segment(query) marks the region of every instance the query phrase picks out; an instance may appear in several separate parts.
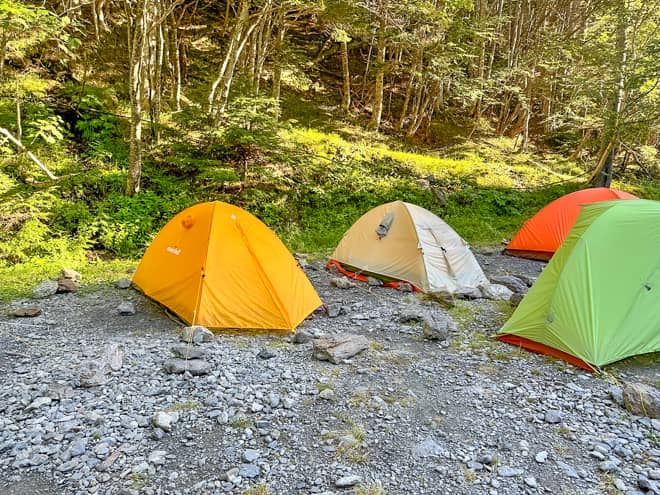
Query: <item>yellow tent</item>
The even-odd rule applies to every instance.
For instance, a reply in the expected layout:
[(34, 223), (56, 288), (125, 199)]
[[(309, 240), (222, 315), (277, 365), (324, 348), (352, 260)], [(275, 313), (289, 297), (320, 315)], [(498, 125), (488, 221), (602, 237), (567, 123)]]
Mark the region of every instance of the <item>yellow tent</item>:
[(192, 206), (177, 215), (163, 227), (146, 251), (133, 277), (133, 281), (147, 295), (170, 309), (189, 324), (198, 324), (214, 329), (259, 329), (292, 330), (322, 303), (307, 277), (279, 238), (260, 220), (238, 207), (216, 201)]

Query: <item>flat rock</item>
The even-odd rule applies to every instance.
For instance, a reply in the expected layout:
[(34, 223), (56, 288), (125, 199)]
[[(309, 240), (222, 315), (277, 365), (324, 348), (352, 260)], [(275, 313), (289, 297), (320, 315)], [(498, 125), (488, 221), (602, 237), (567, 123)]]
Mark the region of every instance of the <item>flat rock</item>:
[(544, 421), (551, 424), (557, 424), (561, 422), (562, 418), (562, 416), (561, 411), (555, 410), (550, 410), (545, 413), (544, 417)]
[(508, 288), (515, 293), (526, 294), (528, 290), (528, 286), (524, 281), (517, 277), (512, 275), (494, 275), (490, 277), (490, 281), (494, 284), (502, 285)]
[(366, 281), (369, 286), (371, 286), (378, 287), (383, 286), (383, 281), (377, 278), (370, 276), (368, 276)]
[(160, 450), (156, 450), (151, 452), (148, 457), (148, 462), (155, 465), (163, 465), (165, 462), (165, 456), (167, 455), (167, 451)]
[(42, 307), (34, 305), (30, 305), (28, 306), (20, 306), (14, 309), (12, 313), (14, 317), (34, 317), (38, 316), (42, 314)]
[(484, 296), (482, 292), (479, 288), (473, 287), (460, 287), (454, 292), (454, 296), (461, 299), (474, 300), (483, 298)]
[(362, 478), (357, 475), (349, 475), (340, 478), (335, 481), (334, 485), (339, 488), (346, 488), (351, 487), (361, 482)]
[(44, 298), (49, 297), (57, 293), (58, 287), (58, 282), (54, 280), (49, 279), (42, 282), (33, 289), (33, 297), (38, 298)]
[(506, 466), (500, 466), (497, 471), (499, 476), (504, 477), (512, 477), (519, 476), (523, 474), (524, 470), (519, 468), (514, 468)]
[(294, 344), (303, 344), (312, 341), (315, 337), (313, 334), (304, 330), (297, 330), (291, 339)]
[(503, 285), (497, 284), (485, 284), (480, 287), (482, 293), (485, 298), (492, 300), (497, 300), (508, 301), (513, 293), (509, 288)]
[(183, 342), (199, 344), (204, 343), (212, 342), (214, 339), (214, 334), (209, 330), (205, 327), (200, 325), (195, 325), (193, 326), (184, 327), (182, 331), (181, 338)]
[(436, 457), (442, 455), (445, 451), (445, 449), (433, 439), (428, 437), (415, 446), (413, 450), (413, 455), (418, 458)]
[(77, 283), (73, 280), (68, 278), (60, 277), (57, 281), (58, 286), (57, 293), (73, 293), (77, 292), (78, 288)]
[(453, 321), (448, 314), (443, 313), (437, 312), (427, 312), (424, 316), (422, 322), (422, 329), (423, 337), (430, 340), (438, 340), (442, 341), (447, 339), (449, 330), (454, 327)]
[(277, 356), (276, 352), (271, 349), (265, 347), (261, 349), (257, 355), (258, 358), (265, 360), (271, 359)]
[(105, 360), (112, 371), (118, 371), (122, 367), (124, 355), (125, 353), (123, 345), (115, 343), (111, 343), (106, 345), (105, 352)]
[(129, 301), (124, 301), (118, 305), (116, 309), (120, 315), (127, 316), (135, 315), (136, 313), (136, 309), (133, 303)]
[(332, 277), (330, 280), (330, 285), (340, 289), (348, 289), (356, 286), (356, 284), (346, 277)]
[(68, 268), (63, 268), (60, 273), (60, 278), (71, 280), (75, 283), (77, 284), (81, 282), (82, 280), (82, 274), (72, 269)]
[(130, 279), (126, 278), (121, 278), (115, 282), (115, 286), (116, 288), (124, 290), (130, 288), (131, 284), (132, 283)]
[(81, 363), (79, 373), (80, 383), (81, 387), (89, 388), (99, 386), (108, 382), (107, 369), (107, 363), (102, 360), (88, 360)]
[(260, 475), (260, 471), (258, 466), (252, 463), (247, 463), (239, 465), (239, 475), (244, 478), (248, 478), (249, 479), (258, 477)]
[(172, 428), (172, 424), (174, 419), (173, 416), (163, 411), (158, 411), (153, 415), (151, 420), (153, 425), (158, 428), (166, 432), (170, 432)]
[(656, 419), (660, 418), (660, 392), (657, 388), (643, 383), (626, 383), (623, 388), (623, 398), (626, 409), (632, 413), (639, 416), (645, 416)]
[(181, 344), (177, 344), (171, 347), (171, 351), (174, 356), (181, 359), (197, 359), (205, 357), (207, 353), (205, 349), (200, 347), (188, 344), (183, 343)]
[(361, 335), (349, 334), (341, 334), (332, 336), (315, 338), (313, 341), (313, 354), (316, 359), (324, 361), (329, 361), (335, 364), (339, 364), (344, 361), (369, 348), (369, 340), (365, 337)]
[(181, 374), (187, 371), (196, 376), (208, 374), (211, 370), (211, 364), (203, 359), (192, 359), (170, 358), (163, 363), (163, 368), (167, 373), (176, 374)]

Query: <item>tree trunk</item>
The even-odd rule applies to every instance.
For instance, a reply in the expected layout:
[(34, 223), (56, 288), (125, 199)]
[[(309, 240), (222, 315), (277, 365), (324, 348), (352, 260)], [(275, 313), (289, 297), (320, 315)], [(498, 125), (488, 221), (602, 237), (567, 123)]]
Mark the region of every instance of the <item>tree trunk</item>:
[(350, 114), (351, 96), (350, 74), (349, 69), (349, 59), (347, 41), (344, 40), (340, 42), (341, 44), (341, 52), (342, 74), (343, 85), (342, 104), (342, 110), (346, 116)]
[(384, 4), (385, 0), (381, 0), (380, 5), (380, 11), (379, 26), (377, 34), (377, 51), (376, 62), (378, 66), (377, 69), (374, 93), (374, 100), (370, 127), (373, 131), (378, 132), (380, 126), (383, 106), (384, 84), (385, 63), (386, 41), (385, 35), (386, 23), (384, 8)]
[(272, 98), (279, 103), (281, 92), (281, 82), (283, 59), (283, 46), (286, 29), (284, 21), (284, 11), (281, 7), (278, 12), (276, 20), (277, 32), (274, 43), (273, 50), (274, 54), (272, 84)]

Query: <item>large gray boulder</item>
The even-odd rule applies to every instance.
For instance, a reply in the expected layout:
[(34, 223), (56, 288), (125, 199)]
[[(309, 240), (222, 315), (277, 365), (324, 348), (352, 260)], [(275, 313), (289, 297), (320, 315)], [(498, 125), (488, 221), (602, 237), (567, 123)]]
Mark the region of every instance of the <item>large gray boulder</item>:
[(512, 291), (516, 293), (524, 294), (528, 292), (528, 287), (526, 283), (518, 277), (511, 275), (495, 275), (490, 277), (490, 280), (492, 283), (502, 285), (508, 288)]
[(205, 327), (200, 325), (196, 325), (192, 326), (184, 327), (182, 332), (181, 339), (184, 342), (190, 343), (199, 344), (207, 342), (212, 342), (214, 339), (214, 334), (209, 330)]
[(316, 359), (327, 361), (338, 364), (369, 348), (369, 342), (367, 338), (361, 335), (349, 334), (342, 334), (338, 335), (317, 338), (313, 340), (313, 354)]
[(54, 280), (49, 279), (42, 282), (33, 289), (33, 296), (36, 298), (46, 298), (51, 296), (57, 293), (58, 287), (58, 282)]
[(656, 419), (660, 418), (660, 392), (656, 387), (641, 383), (626, 383), (623, 388), (623, 398), (626, 409), (632, 413), (639, 416), (645, 416)]
[(178, 344), (172, 347), (171, 351), (174, 356), (181, 359), (197, 359), (202, 358), (206, 356), (206, 350), (200, 347), (188, 344), (182, 343), (183, 344)]
[(454, 324), (451, 318), (448, 314), (437, 312), (432, 312), (428, 311), (423, 315), (422, 324), (422, 329), (423, 337), (430, 340), (438, 340), (443, 341), (447, 339), (449, 330), (454, 328)]
[(480, 287), (482, 293), (484, 297), (491, 300), (495, 300), (508, 301), (513, 293), (509, 288), (503, 285), (497, 284), (485, 284)]

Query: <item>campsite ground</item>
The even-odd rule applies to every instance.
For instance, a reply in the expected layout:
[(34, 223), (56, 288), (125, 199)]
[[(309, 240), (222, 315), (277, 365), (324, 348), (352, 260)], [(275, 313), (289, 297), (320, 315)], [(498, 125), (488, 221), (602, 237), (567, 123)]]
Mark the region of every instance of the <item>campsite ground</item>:
[[(310, 343), (296, 345), (283, 336), (221, 335), (205, 345), (213, 373), (202, 377), (166, 374), (160, 369), (182, 326), (140, 293), (111, 286), (75, 295), (57, 295), (43, 301), (44, 314), (28, 321), (0, 318), (0, 493), (11, 495), (44, 493), (153, 494), (203, 493), (272, 494), (346, 493), (365, 494), (589, 494), (642, 493), (660, 477), (660, 423), (632, 416), (612, 400), (609, 389), (619, 379), (659, 383), (660, 370), (655, 359), (627, 362), (608, 368), (603, 375), (589, 374), (559, 361), (522, 351), (490, 338), (512, 310), (507, 302), (459, 301), (449, 312), (458, 326), (445, 343), (423, 340), (419, 326), (399, 323), (400, 312), (423, 305), (445, 312), (437, 303), (398, 291), (359, 284), (346, 290), (332, 287), (321, 262), (312, 262), (306, 270), (324, 302), (342, 310), (336, 318), (318, 311), (299, 328), (308, 332), (330, 334), (349, 332), (368, 337), (371, 348), (342, 365), (314, 360)], [(122, 368), (100, 387), (79, 388), (77, 367), (85, 359), (100, 358), (107, 343), (121, 343), (126, 350)], [(488, 274), (538, 275), (544, 264), (502, 256), (491, 250), (478, 259)], [(163, 435), (149, 423), (153, 413), (164, 410), (175, 417), (171, 432)], [(136, 315), (120, 317), (115, 308), (128, 299), (136, 305)], [(50, 394), (56, 381), (64, 384), (58, 400), (37, 400)], [(337, 480), (358, 475), (354, 488), (338, 488)], [(267, 360), (258, 356), (263, 349), (275, 355)], [(104, 460), (107, 470), (97, 469)]]

